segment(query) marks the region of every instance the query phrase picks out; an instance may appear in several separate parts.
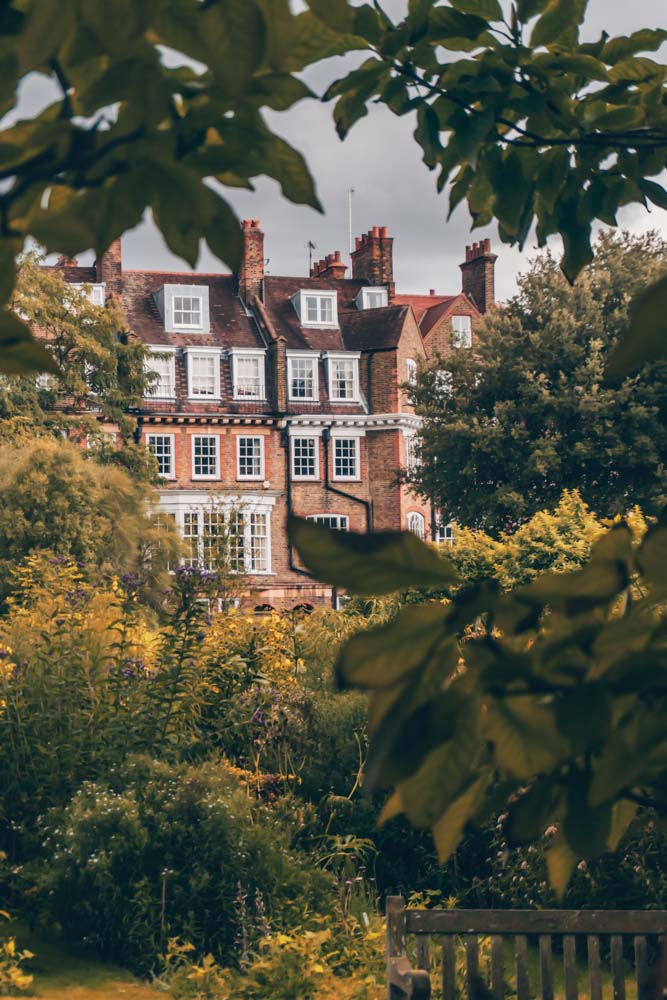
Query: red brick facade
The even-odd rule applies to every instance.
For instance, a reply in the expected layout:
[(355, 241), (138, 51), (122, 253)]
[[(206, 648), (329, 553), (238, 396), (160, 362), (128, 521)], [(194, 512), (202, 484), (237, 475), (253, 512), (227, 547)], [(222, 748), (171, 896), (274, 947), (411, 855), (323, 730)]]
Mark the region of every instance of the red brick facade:
[(277, 277), (264, 275), (264, 235), (256, 219), (243, 222), (244, 250), (239, 276), (123, 270), (119, 241), (90, 269), (63, 258), (56, 265), (69, 281), (101, 285), (124, 310), (130, 332), (153, 350), (160, 381), (138, 417), (140, 439), (159, 455), (163, 477), (159, 490), (161, 509), (173, 516), (191, 546), (193, 557), (206, 561), (205, 538), (213, 503), (242, 513), (243, 530), (238, 549), (247, 574), (249, 603), (279, 607), (332, 602), (332, 592), (307, 575), (288, 543), (284, 524), (290, 513), (323, 519), (344, 530), (413, 530), (432, 538), (431, 506), (398, 482), (398, 472), (414, 458), (413, 443), (418, 427), (406, 384), (430, 357), (453, 350), (452, 328), (468, 315), (474, 332), (481, 315), (476, 305), (483, 280), (486, 308), (491, 305), (493, 256), (486, 243), (468, 250), (463, 283), (476, 294), (401, 296), (394, 294), (393, 240), (382, 226), (357, 239), (350, 279), (339, 251), (314, 264), (309, 278)]

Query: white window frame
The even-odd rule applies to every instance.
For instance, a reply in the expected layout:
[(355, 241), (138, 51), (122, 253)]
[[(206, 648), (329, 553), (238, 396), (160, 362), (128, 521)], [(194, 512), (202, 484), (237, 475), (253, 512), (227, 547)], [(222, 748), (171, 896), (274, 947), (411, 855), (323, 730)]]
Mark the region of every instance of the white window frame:
[[(315, 402), (319, 401), (319, 356), (310, 352), (287, 352), (287, 369), (288, 391), (288, 401), (300, 403)], [(312, 376), (313, 394), (310, 396), (299, 396), (293, 395), (292, 389), (293, 375), (292, 376), (294, 362), (307, 362), (311, 364)]]
[[(204, 296), (200, 292), (180, 291), (174, 292), (171, 298), (171, 318), (173, 329), (177, 331), (193, 331), (202, 332), (204, 328)], [(195, 323), (189, 323), (177, 322), (176, 317), (177, 308), (176, 303), (178, 299), (187, 299), (199, 301), (199, 322)], [(179, 312), (186, 311), (181, 308)]]
[[(326, 526), (334, 530), (349, 531), (349, 516), (345, 515), (322, 513), (323, 514), (308, 515), (306, 519)], [(328, 521), (338, 521), (338, 524), (329, 524)]]
[[(388, 289), (384, 286), (366, 286), (361, 288), (355, 300), (358, 309), (362, 310), (366, 310), (378, 308), (384, 308), (388, 306)], [(380, 303), (372, 304), (370, 297), (381, 296), (382, 300)]]
[[(163, 355), (163, 357), (157, 357), (155, 360), (159, 362), (166, 362), (168, 366), (169, 383), (166, 387), (166, 391), (162, 391), (161, 379), (150, 387), (145, 398), (151, 400), (172, 400), (176, 398), (176, 379), (175, 348), (167, 346), (150, 346), (150, 355)], [(145, 361), (146, 370), (155, 372), (157, 370), (151, 367), (151, 358), (146, 356)]]
[[(241, 434), (234, 436), (235, 440), (236, 458), (236, 466), (237, 480), (242, 481), (264, 481), (266, 477), (265, 472), (265, 435), (259, 435)], [(241, 455), (240, 442), (247, 439), (254, 441), (259, 441), (259, 449), (260, 469), (259, 473), (253, 474), (241, 474)]]
[(407, 530), (414, 534), (424, 542), (426, 539), (426, 521), (424, 515), (419, 512), (414, 511), (407, 513)]
[(416, 385), (418, 368), (417, 363), (413, 358), (408, 358), (406, 361), (406, 382), (412, 386)]
[[(358, 404), (360, 400), (359, 375), (359, 366), (360, 352), (326, 352), (325, 356), (327, 364), (328, 386), (329, 398), (331, 402), (342, 403), (349, 403)], [(351, 397), (341, 397), (333, 395), (334, 381), (334, 373), (336, 365), (342, 362), (352, 362), (353, 394)]]
[(421, 456), (418, 447), (418, 437), (416, 433), (412, 432), (404, 433), (405, 459), (405, 467), (408, 472), (413, 473), (421, 466)]
[(146, 432), (145, 438), (146, 446), (152, 452), (151, 443), (151, 438), (164, 438), (170, 440), (170, 462), (171, 468), (169, 473), (159, 473), (161, 478), (169, 480), (176, 480), (175, 463), (175, 435), (172, 433), (164, 433), (157, 431)]
[(455, 538), (454, 523), (452, 522), (445, 524), (438, 520), (436, 527), (436, 537), (439, 544), (454, 545), (455, 543)]
[[(243, 402), (253, 402), (266, 400), (266, 374), (265, 349), (233, 349), (229, 352), (231, 359), (232, 370), (233, 400)], [(250, 359), (258, 359), (259, 386), (257, 395), (239, 394), (238, 390), (239, 376), (239, 360)]]
[[(272, 565), (272, 512), (276, 504), (276, 498), (255, 493), (221, 497), (220, 510), (225, 518), (236, 511), (242, 519), (243, 528), (242, 535), (243, 541), (242, 546), (244, 565), (243, 570), (239, 570), (239, 576), (247, 575), (258, 576), (273, 576)], [(211, 497), (216, 497), (217, 493), (208, 493), (204, 500), (201, 493), (193, 490), (182, 491), (171, 488), (167, 491), (160, 493), (159, 513), (173, 516), (181, 536), (185, 538), (184, 531), (186, 515), (196, 524), (197, 532), (193, 537), (197, 539), (195, 558), (184, 557), (183, 565), (204, 565), (204, 516), (211, 508)], [(265, 519), (265, 534), (259, 537), (263, 538), (262, 554), (265, 559), (265, 569), (253, 568), (252, 560), (253, 546), (253, 517), (257, 515), (263, 515)]]
[[(219, 401), (221, 397), (221, 351), (216, 348), (186, 348), (187, 382), (188, 398), (194, 401)], [(195, 358), (208, 358), (213, 359), (214, 393), (210, 394), (195, 393), (193, 385), (193, 363)]]
[[(331, 438), (332, 446), (332, 479), (335, 481), (361, 481), (361, 462), (360, 435), (354, 435), (341, 433)], [(355, 467), (354, 474), (350, 475), (342, 475), (336, 472), (336, 456), (337, 446), (340, 441), (354, 442), (355, 446), (354, 452), (355, 456)]]
[[(299, 482), (320, 481), (320, 436), (305, 432), (292, 434), (290, 438), (291, 450), (291, 475), (293, 480)], [(314, 453), (314, 475), (309, 475), (296, 474), (295, 466), (295, 441), (300, 441), (304, 440), (312, 442)]]
[[(461, 314), (452, 315), (452, 344), (455, 349), (472, 349), (472, 319), (469, 315)], [(456, 321), (467, 321), (460, 324)]]
[[(291, 298), (302, 326), (316, 328), (338, 328), (337, 292), (324, 289), (311, 288), (300, 290)], [(318, 298), (318, 318), (314, 320), (308, 319), (308, 298)], [(321, 320), (322, 300), (331, 301), (331, 320)]]
[[(192, 460), (192, 479), (196, 481), (211, 481), (220, 479), (220, 434), (202, 433), (200, 434), (193, 434), (191, 438)], [(198, 438), (204, 438), (215, 439), (216, 443), (216, 465), (215, 472), (211, 474), (196, 473), (195, 468), (195, 443)]]
[(98, 307), (104, 307), (106, 298), (106, 283), (70, 283), (70, 286), (86, 297), (91, 304)]

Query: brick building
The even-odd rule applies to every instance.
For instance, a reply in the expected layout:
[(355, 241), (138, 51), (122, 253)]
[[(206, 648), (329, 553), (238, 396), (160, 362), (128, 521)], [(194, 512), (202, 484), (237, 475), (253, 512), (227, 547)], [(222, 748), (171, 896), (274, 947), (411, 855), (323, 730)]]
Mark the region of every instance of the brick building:
[(345, 530), (410, 530), (431, 539), (437, 527), (430, 506), (397, 482), (397, 471), (414, 460), (414, 442), (419, 423), (405, 387), (429, 357), (473, 347), (476, 324), (493, 301), (494, 256), (487, 241), (467, 248), (460, 294), (396, 295), (393, 267), (393, 239), (379, 226), (356, 240), (350, 277), (339, 252), (315, 264), (309, 277), (281, 277), (265, 274), (264, 235), (256, 219), (243, 222), (244, 252), (239, 275), (123, 270), (119, 240), (90, 268), (62, 258), (57, 264), (67, 281), (89, 286), (92, 300), (102, 304), (111, 294), (126, 316), (129, 332), (148, 346), (157, 380), (138, 417), (138, 436), (157, 456), (162, 478), (159, 490), (161, 510), (175, 519), (196, 560), (206, 565), (208, 538), (215, 534), (218, 517), (234, 516), (236, 559), (247, 577), (252, 603), (277, 607), (329, 603), (333, 595), (304, 572), (288, 543), (284, 525), (290, 512)]

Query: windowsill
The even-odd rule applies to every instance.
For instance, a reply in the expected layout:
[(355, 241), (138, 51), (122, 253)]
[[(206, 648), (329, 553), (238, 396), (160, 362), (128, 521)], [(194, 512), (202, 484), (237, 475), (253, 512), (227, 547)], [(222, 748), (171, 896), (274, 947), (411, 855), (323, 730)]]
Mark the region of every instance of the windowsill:
[(209, 332), (204, 329), (203, 324), (195, 325), (189, 325), (177, 324), (172, 322), (174, 332), (185, 332), (204, 333)]
[(221, 479), (220, 474), (218, 473), (214, 475), (200, 475), (192, 474), (192, 481), (196, 482), (199, 481), (220, 481)]
[(304, 482), (321, 482), (321, 476), (315, 476), (317, 475), (309, 476), (299, 476), (292, 474), (292, 481), (297, 483)]
[(170, 481), (176, 481), (177, 478), (175, 474), (166, 475), (164, 474), (158, 474), (161, 481), (169, 482)]
[(294, 397), (290, 395), (288, 397), (288, 402), (299, 403), (319, 403), (319, 397)]
[(330, 397), (330, 402), (338, 404), (343, 403), (343, 404), (347, 403), (349, 404), (360, 405), (360, 398), (340, 398)]
[(188, 394), (188, 400), (192, 402), (221, 402), (221, 394), (213, 395), (198, 395)]
[(173, 395), (163, 395), (165, 396), (152, 395), (143, 397), (144, 401), (151, 402), (175, 402), (177, 397), (174, 393)]
[(242, 482), (262, 482), (267, 478), (263, 475), (237, 475), (237, 481)]
[(343, 477), (334, 475), (331, 480), (334, 482), (362, 482), (362, 478), (360, 476), (350, 477)]
[(247, 396), (249, 395), (240, 396), (234, 395), (232, 399), (236, 402), (266, 402), (267, 400), (266, 395), (260, 396)]
[(301, 320), (301, 326), (305, 328), (320, 329), (340, 329), (338, 322), (313, 321)]

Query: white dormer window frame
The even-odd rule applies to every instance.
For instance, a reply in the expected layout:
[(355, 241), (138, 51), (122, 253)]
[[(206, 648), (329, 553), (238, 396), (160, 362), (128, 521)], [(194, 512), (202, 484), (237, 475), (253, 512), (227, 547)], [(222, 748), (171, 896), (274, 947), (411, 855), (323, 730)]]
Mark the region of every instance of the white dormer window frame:
[[(176, 398), (176, 383), (175, 348), (170, 346), (150, 345), (150, 355), (159, 355), (155, 360), (164, 365), (163, 371), (156, 372), (161, 376), (159, 381), (155, 381), (148, 388), (146, 398), (157, 400), (172, 400)], [(146, 357), (144, 362), (148, 371), (157, 371), (157, 369), (151, 366), (151, 357)], [(167, 378), (162, 379), (163, 373)]]
[(92, 283), (70, 283), (70, 287), (76, 289), (80, 294), (84, 295), (92, 305), (104, 308), (106, 296), (106, 283)]
[[(192, 347), (185, 349), (187, 373), (187, 380), (188, 398), (193, 400), (214, 401), (219, 401), (221, 397), (221, 351), (217, 348)], [(213, 378), (212, 386), (213, 393), (195, 392), (195, 362), (199, 359), (205, 359), (210, 367)]]
[(183, 331), (203, 331), (203, 296), (199, 293), (192, 293), (186, 294), (181, 293), (173, 295), (171, 303), (172, 311), (172, 321), (174, 330)]
[(360, 290), (355, 300), (358, 310), (367, 310), (377, 308), (383, 308), (388, 306), (388, 289), (384, 286), (363, 286)]
[(209, 287), (206, 283), (190, 284), (181, 284), (168, 282), (152, 294), (163, 321), (166, 333), (210, 333)]
[[(233, 400), (238, 401), (254, 402), (266, 400), (266, 350), (259, 348), (235, 348), (228, 351), (231, 362), (233, 393)], [(255, 368), (258, 374), (249, 376), (243, 370), (248, 367)], [(252, 359), (253, 366), (248, 366), (243, 363)], [(254, 382), (254, 391), (248, 391), (253, 389)]]
[[(288, 401), (293, 402), (319, 402), (319, 354), (311, 352), (303, 352), (287, 351)], [(300, 387), (294, 384), (302, 382), (304, 391), (308, 389), (309, 382), (313, 392), (309, 395), (303, 395), (293, 390)], [(310, 368), (310, 378), (308, 374), (308, 368)]]
[[(327, 352), (323, 355), (327, 364), (328, 388), (330, 402), (360, 403), (359, 366), (360, 352)], [(351, 395), (340, 395), (340, 388), (343, 383), (350, 385)], [(350, 377), (340, 378), (340, 371), (346, 367), (350, 373)]]
[(406, 361), (406, 381), (408, 385), (413, 386), (416, 384), (417, 380), (418, 366), (416, 360), (412, 358), (408, 358)]
[(338, 328), (337, 292), (329, 290), (312, 288), (314, 289), (301, 289), (292, 297), (292, 301), (302, 326), (317, 328)]

